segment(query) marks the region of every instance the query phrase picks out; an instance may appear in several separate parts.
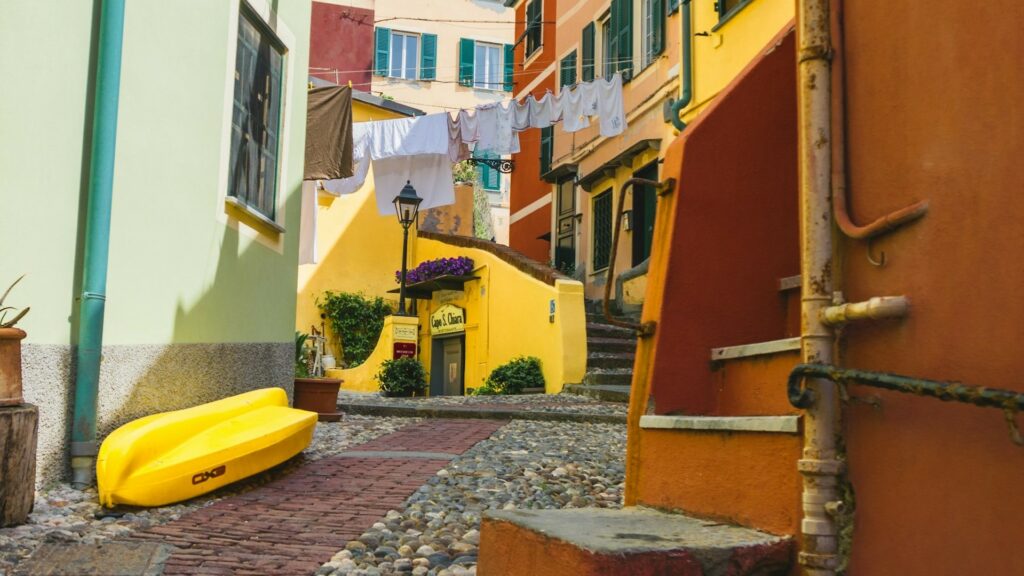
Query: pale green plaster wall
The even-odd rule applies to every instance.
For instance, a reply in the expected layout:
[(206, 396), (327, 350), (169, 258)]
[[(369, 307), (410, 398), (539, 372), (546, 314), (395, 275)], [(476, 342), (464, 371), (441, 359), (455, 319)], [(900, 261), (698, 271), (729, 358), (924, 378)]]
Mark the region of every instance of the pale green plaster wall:
[[(285, 177), (278, 192), (288, 197), (280, 209), (286, 232), (280, 239), (251, 220), (234, 218), (225, 208), (227, 132), (238, 0), (131, 0), (127, 2), (104, 344), (247, 342), (289, 342), (294, 328), (300, 190), (304, 144), (310, 1), (274, 1), (290, 50), (281, 162)], [(7, 0), (0, 21), (0, 72), (5, 84), (0, 103), (0, 284), (24, 271), (30, 275), (12, 296), (12, 303), (34, 307), (23, 323), (31, 342), (65, 344), (73, 341), (73, 303), (79, 233), (79, 199), (81, 192), (92, 4), (84, 0)]]

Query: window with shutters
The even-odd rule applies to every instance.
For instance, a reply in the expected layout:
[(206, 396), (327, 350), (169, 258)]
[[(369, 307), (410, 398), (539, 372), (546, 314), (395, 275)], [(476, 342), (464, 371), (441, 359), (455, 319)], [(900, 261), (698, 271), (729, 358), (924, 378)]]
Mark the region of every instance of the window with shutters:
[(282, 101), (282, 77), (285, 47), (260, 18), (251, 12), (243, 1), (240, 12), (235, 70), (230, 157), (230, 172), (227, 194), (271, 219), (275, 219), (278, 167), (278, 156)]
[(576, 51), (574, 51), (561, 60), (560, 65), (560, 87), (571, 86), (576, 83), (576, 72), (577, 56)]
[(744, 7), (754, 0), (716, 0), (715, 6), (719, 17), (719, 25), (731, 18)]
[(542, 176), (550, 171), (553, 154), (553, 127), (549, 126), (541, 129), (540, 162), (540, 175)]
[(665, 0), (642, 0), (643, 26), (643, 56), (642, 67), (646, 67), (655, 61), (664, 50), (664, 36), (666, 15), (665, 10)]
[(610, 259), (612, 236), (612, 189), (609, 189), (593, 197), (593, 207), (592, 211), (593, 217), (593, 256), (592, 263), (594, 272), (608, 267)]
[(543, 7), (542, 0), (532, 0), (527, 3), (526, 12), (526, 19), (527, 25), (525, 43), (525, 57), (529, 58), (542, 47), (542, 28), (543, 30), (542, 15)]
[(475, 44), (474, 75), (473, 87), (492, 90), (502, 90), (504, 82), (502, 76), (503, 67), (501, 61), (501, 45), (478, 42)]
[(610, 17), (605, 17), (601, 22), (601, 68), (602, 74), (606, 79), (610, 78), (615, 71), (614, 67), (615, 63), (611, 48), (612, 44), (612, 35), (611, 30)]
[(391, 30), (386, 28), (378, 27), (375, 32), (375, 53), (373, 74), (377, 75), (410, 80), (436, 80), (436, 60), (437, 36), (433, 34), (422, 34)]
[(612, 72), (618, 72), (622, 73), (624, 81), (628, 81), (633, 75), (633, 0), (612, 0), (610, 9), (609, 46), (608, 52), (612, 62)]
[(413, 80), (417, 78), (417, 70), (419, 50), (419, 36), (402, 32), (391, 32), (390, 60), (388, 76)]
[[(479, 164), (478, 167), (481, 185), (486, 191), (501, 191), (501, 178), (499, 170), (485, 164)], [(487, 159), (497, 159), (498, 156), (490, 152), (485, 152), (480, 155), (480, 158)]]
[(593, 80), (595, 76), (595, 26), (592, 21), (583, 28), (581, 42), (581, 81), (588, 82)]

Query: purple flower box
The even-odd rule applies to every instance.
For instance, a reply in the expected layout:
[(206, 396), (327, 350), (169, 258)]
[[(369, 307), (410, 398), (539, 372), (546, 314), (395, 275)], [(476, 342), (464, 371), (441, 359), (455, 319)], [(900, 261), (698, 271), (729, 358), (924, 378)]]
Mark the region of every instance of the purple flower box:
[[(467, 276), (472, 272), (474, 264), (472, 259), (465, 257), (443, 258), (423, 262), (414, 268), (407, 271), (406, 278), (407, 284), (412, 284), (443, 276)], [(401, 271), (395, 271), (396, 284), (401, 282)]]

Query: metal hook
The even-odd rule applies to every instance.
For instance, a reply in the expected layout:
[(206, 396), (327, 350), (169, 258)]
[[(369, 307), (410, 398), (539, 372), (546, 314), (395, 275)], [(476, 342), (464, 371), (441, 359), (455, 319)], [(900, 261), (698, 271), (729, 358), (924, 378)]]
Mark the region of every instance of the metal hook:
[(886, 254), (884, 251), (880, 251), (880, 258), (876, 260), (873, 256), (873, 239), (868, 239), (867, 244), (867, 258), (870, 263), (874, 266), (879, 267), (884, 267), (887, 261), (886, 258)]
[(1019, 446), (1024, 446), (1024, 440), (1018, 427), (1015, 419), (1016, 415), (1016, 411), (1008, 408), (1003, 411), (1009, 428), (1011, 439), (1013, 442)]

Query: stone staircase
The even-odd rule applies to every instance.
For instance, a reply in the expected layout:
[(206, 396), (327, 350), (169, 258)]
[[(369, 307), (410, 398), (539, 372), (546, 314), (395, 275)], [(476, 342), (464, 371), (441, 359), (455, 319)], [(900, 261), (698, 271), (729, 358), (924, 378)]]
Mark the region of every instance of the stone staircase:
[(578, 385), (567, 385), (563, 392), (581, 395), (607, 401), (628, 402), (637, 342), (635, 333), (631, 330), (610, 324), (598, 310), (599, 306), (588, 302), (586, 319), (587, 347), (587, 371), (582, 383)]

